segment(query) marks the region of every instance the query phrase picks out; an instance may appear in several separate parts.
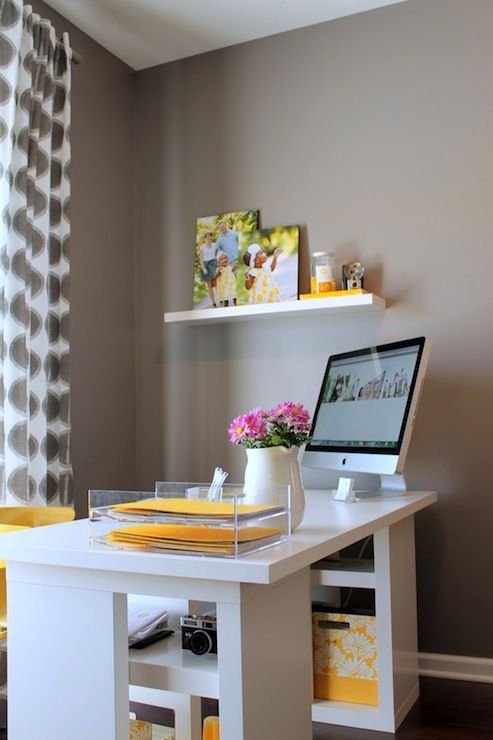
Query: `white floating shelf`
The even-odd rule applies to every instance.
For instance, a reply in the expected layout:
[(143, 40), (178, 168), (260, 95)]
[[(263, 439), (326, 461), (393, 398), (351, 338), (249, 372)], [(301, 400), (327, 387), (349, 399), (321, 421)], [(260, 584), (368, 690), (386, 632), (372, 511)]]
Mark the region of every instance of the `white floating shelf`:
[(260, 319), (291, 317), (304, 314), (312, 316), (318, 314), (329, 313), (384, 310), (386, 305), (384, 299), (372, 293), (358, 294), (290, 301), (269, 304), (234, 306), (233, 307), (213, 308), (164, 313), (164, 323), (179, 323), (183, 325), (202, 325), (220, 323), (230, 321), (240, 321)]

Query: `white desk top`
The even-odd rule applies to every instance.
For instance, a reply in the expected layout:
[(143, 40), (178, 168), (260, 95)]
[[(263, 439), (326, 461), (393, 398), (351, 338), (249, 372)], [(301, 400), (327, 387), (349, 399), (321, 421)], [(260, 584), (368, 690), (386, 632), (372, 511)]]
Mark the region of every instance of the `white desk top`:
[(0, 558), (10, 561), (50, 566), (60, 566), (102, 571), (110, 571), (249, 583), (270, 583), (289, 575), (385, 527), (393, 524), (432, 504), (438, 498), (434, 492), (413, 492), (401, 496), (373, 499), (350, 504), (334, 502), (326, 491), (307, 491), (305, 516), (301, 526), (297, 528), (289, 541), (257, 553), (242, 557), (237, 560), (194, 556), (94, 549), (90, 547), (88, 521), (84, 520), (4, 534), (0, 538)]

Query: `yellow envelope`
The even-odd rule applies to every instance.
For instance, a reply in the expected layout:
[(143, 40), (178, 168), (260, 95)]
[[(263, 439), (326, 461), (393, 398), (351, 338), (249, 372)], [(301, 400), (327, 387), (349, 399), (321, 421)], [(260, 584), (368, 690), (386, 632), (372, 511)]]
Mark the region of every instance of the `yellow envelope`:
[[(226, 529), (215, 527), (188, 525), (162, 524), (136, 525), (110, 531), (107, 538), (111, 541), (121, 540), (144, 541), (150, 540), (159, 542), (170, 541), (200, 543), (200, 545), (235, 542), (235, 533), (233, 529)], [(282, 533), (283, 529), (276, 528), (246, 527), (238, 531), (238, 540), (242, 542), (252, 541)]]
[[(176, 498), (153, 498), (140, 501), (116, 505), (113, 511), (138, 514), (165, 513), (198, 516), (222, 517), (234, 515), (234, 506), (232, 502), (212, 502), (198, 499)], [(280, 507), (268, 504), (255, 505), (238, 504), (238, 514), (252, 514), (265, 511), (279, 509)]]

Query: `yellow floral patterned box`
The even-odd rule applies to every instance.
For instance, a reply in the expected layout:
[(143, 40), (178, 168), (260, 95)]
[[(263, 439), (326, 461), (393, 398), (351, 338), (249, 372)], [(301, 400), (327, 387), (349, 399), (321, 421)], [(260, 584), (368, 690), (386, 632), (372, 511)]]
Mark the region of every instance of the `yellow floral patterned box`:
[(131, 719), (130, 722), (130, 740), (152, 740), (152, 724), (144, 721)]
[(314, 696), (320, 699), (327, 699), (374, 705), (378, 705), (378, 678), (375, 616), (364, 614), (353, 614), (314, 610), (312, 614), (313, 630)]

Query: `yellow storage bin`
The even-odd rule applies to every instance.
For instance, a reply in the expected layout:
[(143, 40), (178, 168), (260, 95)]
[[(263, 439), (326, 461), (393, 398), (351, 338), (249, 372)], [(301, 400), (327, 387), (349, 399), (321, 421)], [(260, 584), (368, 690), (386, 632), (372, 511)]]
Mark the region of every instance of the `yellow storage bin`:
[(139, 720), (130, 719), (130, 740), (152, 740), (152, 725), (151, 723)]
[(318, 606), (312, 611), (313, 633), (314, 697), (320, 699), (326, 699), (372, 705), (378, 705), (378, 678), (375, 616), (366, 614), (342, 613), (322, 609)]

